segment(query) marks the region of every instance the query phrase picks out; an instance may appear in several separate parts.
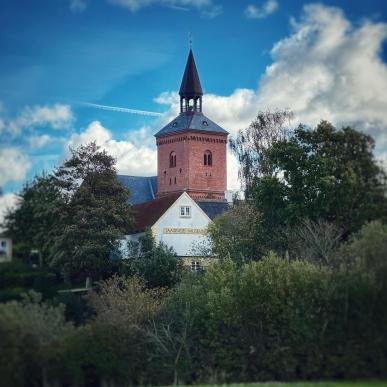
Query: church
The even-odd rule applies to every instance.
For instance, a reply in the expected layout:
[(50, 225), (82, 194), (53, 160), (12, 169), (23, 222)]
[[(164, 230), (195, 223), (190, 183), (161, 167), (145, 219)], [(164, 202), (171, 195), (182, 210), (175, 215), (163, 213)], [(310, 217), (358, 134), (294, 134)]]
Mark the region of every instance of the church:
[(203, 93), (192, 50), (189, 53), (179, 92), (180, 98), (180, 114), (155, 134), (157, 149), (157, 176), (149, 177), (119, 175), (118, 179), (130, 190), (130, 201), (135, 221), (133, 234), (126, 237), (127, 240), (137, 240), (147, 229), (151, 230), (157, 242), (161, 242), (173, 248), (179, 257), (194, 270), (200, 267), (202, 261), (197, 258), (202, 255), (198, 247), (205, 243), (207, 226), (218, 215), (228, 209), (228, 203), (225, 197), (227, 183), (227, 165), (226, 161), (228, 132), (205, 116), (202, 111), (203, 105), (202, 101)]

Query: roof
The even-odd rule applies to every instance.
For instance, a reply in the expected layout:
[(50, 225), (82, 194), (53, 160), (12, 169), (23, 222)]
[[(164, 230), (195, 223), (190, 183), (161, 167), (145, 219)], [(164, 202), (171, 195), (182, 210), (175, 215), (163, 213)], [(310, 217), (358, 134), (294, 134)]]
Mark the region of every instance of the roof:
[(132, 210), (134, 218), (134, 231), (139, 232), (143, 231), (147, 228), (153, 226), (157, 221), (171, 206), (181, 195), (183, 193), (179, 192), (180, 193), (175, 193), (142, 203), (138, 204), (132, 206)]
[(155, 199), (157, 192), (157, 176), (148, 177), (140, 176), (136, 176), (118, 175), (117, 177), (120, 182), (130, 191), (128, 202), (133, 205)]
[(202, 96), (203, 94), (198, 73), (195, 62), (192, 50), (190, 49), (185, 69), (180, 88), (179, 94), (183, 97), (189, 97)]
[(201, 112), (190, 112), (181, 113), (173, 120), (165, 126), (159, 131), (155, 135), (156, 139), (158, 137), (185, 130), (197, 130), (203, 132), (217, 133), (226, 135), (229, 133), (214, 122), (208, 118)]
[(212, 221), (216, 216), (217, 216), (229, 209), (229, 205), (227, 201), (211, 200), (196, 200), (196, 202), (199, 206), (206, 214)]

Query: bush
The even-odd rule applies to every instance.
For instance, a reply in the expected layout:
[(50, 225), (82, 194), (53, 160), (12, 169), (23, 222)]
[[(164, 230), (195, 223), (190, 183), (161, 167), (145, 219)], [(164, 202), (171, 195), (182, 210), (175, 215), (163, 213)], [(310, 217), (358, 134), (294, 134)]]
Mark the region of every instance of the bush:
[(59, 282), (56, 274), (46, 268), (32, 268), (28, 265), (14, 262), (0, 264), (0, 301), (4, 302), (12, 300), (12, 299), (21, 300), (21, 295), (32, 289), (37, 292), (42, 294), (44, 298), (50, 297), (54, 296), (59, 286)]
[(50, 361), (50, 354), (58, 339), (67, 331), (71, 329), (71, 325), (65, 323), (63, 306), (53, 307), (41, 302), (41, 297), (36, 293), (32, 293), (21, 302), (12, 301), (4, 304), (0, 304), (0, 335), (2, 343), (0, 367), (1, 382), (6, 386), (40, 386), (45, 381)]

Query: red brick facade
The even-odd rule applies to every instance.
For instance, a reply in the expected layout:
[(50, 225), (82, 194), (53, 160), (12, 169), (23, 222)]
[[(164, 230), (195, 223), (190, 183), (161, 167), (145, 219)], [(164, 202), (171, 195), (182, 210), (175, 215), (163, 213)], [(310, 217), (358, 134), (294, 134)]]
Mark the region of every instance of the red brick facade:
[(158, 184), (158, 191), (157, 196), (160, 197), (170, 193), (186, 191), (191, 197), (196, 198), (223, 199), (227, 184), (226, 150), (227, 146), (227, 134), (217, 133), (201, 132), (197, 130), (188, 130), (177, 133), (172, 133), (168, 135), (157, 138), (158, 168), (157, 182)]

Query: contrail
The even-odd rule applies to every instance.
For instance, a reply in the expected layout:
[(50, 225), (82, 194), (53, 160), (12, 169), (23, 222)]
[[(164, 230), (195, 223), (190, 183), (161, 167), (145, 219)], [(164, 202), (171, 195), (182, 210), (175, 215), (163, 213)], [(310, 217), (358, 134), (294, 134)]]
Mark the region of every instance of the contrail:
[(112, 111), (128, 113), (133, 114), (137, 114), (147, 116), (158, 116), (156, 117), (162, 116), (162, 113), (156, 112), (147, 111), (132, 109), (120, 107), (110, 106), (91, 103), (83, 102), (80, 104), (87, 106), (100, 109)]

